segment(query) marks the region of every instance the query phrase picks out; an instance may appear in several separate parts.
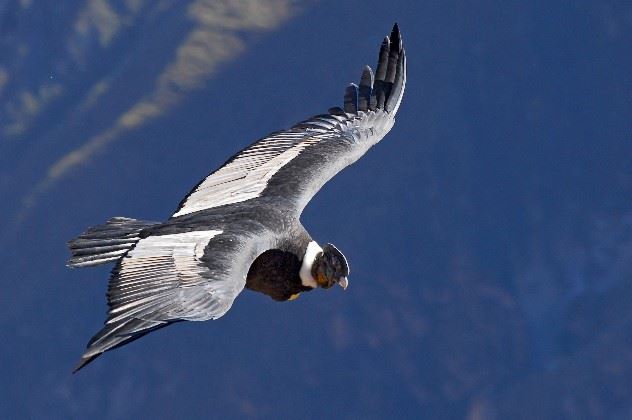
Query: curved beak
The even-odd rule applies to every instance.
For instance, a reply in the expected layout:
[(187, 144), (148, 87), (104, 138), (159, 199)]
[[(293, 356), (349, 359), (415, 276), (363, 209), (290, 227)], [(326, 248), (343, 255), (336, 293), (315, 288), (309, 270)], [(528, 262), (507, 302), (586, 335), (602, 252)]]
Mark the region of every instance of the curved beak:
[(340, 285), (345, 291), (347, 288), (349, 283), (347, 277), (340, 277), (338, 281), (338, 285)]

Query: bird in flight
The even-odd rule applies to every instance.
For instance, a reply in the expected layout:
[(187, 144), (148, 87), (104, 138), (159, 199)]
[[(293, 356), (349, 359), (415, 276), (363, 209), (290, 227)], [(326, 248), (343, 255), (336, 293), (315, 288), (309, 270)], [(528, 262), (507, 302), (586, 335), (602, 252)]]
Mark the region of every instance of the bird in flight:
[(238, 294), (245, 288), (263, 293), (278, 301), (292, 300), (302, 292), (339, 285), (345, 290), (348, 285), (349, 266), (343, 254), (332, 243), (321, 246), (313, 240), (299, 219), (304, 207), (328, 180), (361, 157), (391, 130), (405, 89), (406, 79), (406, 60), (399, 29), (396, 23), (381, 45), (376, 71), (365, 65), (358, 85), (352, 84), (346, 88), (343, 108), (331, 108), (328, 113), (312, 117), (286, 130), (273, 133), (243, 149), (203, 180), (182, 200), (174, 214), (166, 222), (153, 222), (115, 216), (102, 225), (93, 227), (68, 243), (72, 254), (67, 266), (82, 267), (115, 262), (108, 285), (107, 296), (109, 311), (104, 327), (92, 338), (74, 371), (78, 370), (106, 351), (122, 346), (152, 331), (180, 321), (202, 321), (219, 318), (229, 310)]

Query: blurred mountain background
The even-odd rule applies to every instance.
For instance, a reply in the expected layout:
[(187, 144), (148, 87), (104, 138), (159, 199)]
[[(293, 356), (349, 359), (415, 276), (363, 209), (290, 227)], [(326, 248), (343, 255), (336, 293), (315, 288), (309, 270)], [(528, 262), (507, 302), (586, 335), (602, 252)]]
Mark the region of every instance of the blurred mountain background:
[[(632, 3), (616, 1), (480, 1), (186, 0), (0, 0), (0, 263), (3, 269), (0, 308), (2, 387), (0, 418), (367, 418), (568, 419), (632, 418)], [(301, 218), (317, 241), (335, 243), (350, 258), (350, 289), (311, 293), (282, 305), (260, 295), (245, 291), (221, 321), (175, 325), (106, 355), (73, 377), (69, 371), (106, 317), (105, 292), (110, 266), (83, 270), (65, 269), (67, 240), (114, 215), (160, 220), (170, 217), (184, 193), (236, 151), (268, 133), (341, 104), (345, 84), (358, 80), (363, 64), (374, 65), (380, 42), (396, 20), (401, 25), (409, 62), (407, 91), (393, 132), (360, 161), (337, 176), (316, 197)]]

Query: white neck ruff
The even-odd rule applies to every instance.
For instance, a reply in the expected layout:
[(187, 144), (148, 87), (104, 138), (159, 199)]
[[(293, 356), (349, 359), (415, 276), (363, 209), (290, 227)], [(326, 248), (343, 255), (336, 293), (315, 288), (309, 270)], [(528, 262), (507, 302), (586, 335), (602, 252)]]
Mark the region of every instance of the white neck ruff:
[(314, 241), (311, 241), (308, 245), (304, 256), (299, 274), (303, 286), (314, 288), (317, 288), (318, 284), (312, 275), (312, 270), (313, 264), (316, 258), (319, 254), (323, 252), (322, 248)]

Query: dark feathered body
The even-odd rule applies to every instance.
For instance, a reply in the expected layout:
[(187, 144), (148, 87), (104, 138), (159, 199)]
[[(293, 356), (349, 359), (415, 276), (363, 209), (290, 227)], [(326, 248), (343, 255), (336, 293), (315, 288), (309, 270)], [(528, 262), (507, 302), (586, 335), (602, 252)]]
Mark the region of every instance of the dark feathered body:
[(290, 299), (292, 296), (305, 291), (311, 290), (311, 287), (303, 286), (299, 274), (302, 262), (293, 252), (274, 249), (266, 251), (262, 254), (253, 262), (247, 275), (246, 284), (245, 288), (263, 293), (278, 301), (284, 301)]
[[(207, 229), (209, 225), (224, 230), (215, 245), (229, 248), (244, 242), (244, 236), (257, 236), (263, 239), (275, 238), (274, 248), (257, 255), (248, 272), (245, 288), (265, 294), (278, 301), (284, 301), (301, 292), (311, 290), (310, 287), (303, 286), (299, 274), (306, 248), (312, 239), (296, 219), (286, 212), (279, 211), (280, 207), (262, 197), (252, 201), (260, 201), (256, 212), (250, 204), (238, 203), (230, 206), (230, 212), (223, 206), (168, 220), (164, 223), (152, 226), (142, 231), (140, 237), (179, 233)], [(214, 261), (212, 259), (207, 262), (208, 267), (212, 270)]]

